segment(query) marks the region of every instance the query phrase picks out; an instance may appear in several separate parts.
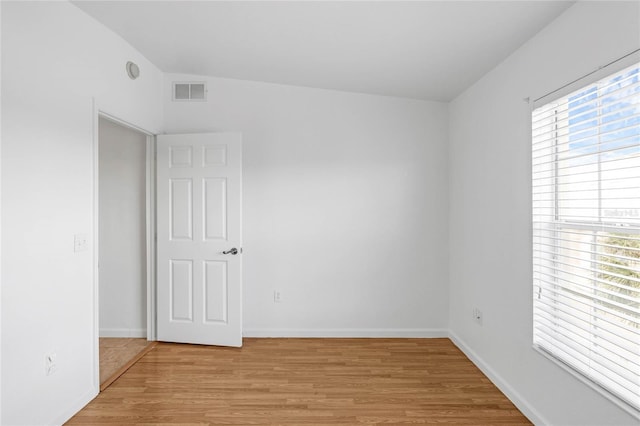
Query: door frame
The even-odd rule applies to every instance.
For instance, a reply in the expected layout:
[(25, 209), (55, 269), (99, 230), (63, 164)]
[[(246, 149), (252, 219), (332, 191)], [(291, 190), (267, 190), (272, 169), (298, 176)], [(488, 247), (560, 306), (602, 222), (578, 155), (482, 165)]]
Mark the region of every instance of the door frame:
[(100, 108), (94, 98), (93, 103), (93, 233), (93, 273), (94, 333), (93, 345), (94, 355), (94, 371), (93, 384), (97, 394), (100, 388), (99, 337), (99, 216), (99, 119), (102, 118), (124, 127), (146, 135), (146, 162), (145, 181), (146, 195), (145, 199), (146, 217), (146, 280), (147, 318), (147, 340), (156, 341), (156, 263), (156, 183), (156, 158), (155, 135), (147, 130), (111, 114)]

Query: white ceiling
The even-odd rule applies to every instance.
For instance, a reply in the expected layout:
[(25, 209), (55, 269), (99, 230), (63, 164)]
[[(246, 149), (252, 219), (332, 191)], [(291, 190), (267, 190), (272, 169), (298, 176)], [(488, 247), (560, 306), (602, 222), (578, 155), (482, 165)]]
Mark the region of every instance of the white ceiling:
[(328, 2), (149, 1), (75, 1), (76, 5), (124, 38), (163, 71), (269, 82), (395, 96), (442, 101), (451, 100), (501, 61), (571, 5), (568, 1), (518, 1)]

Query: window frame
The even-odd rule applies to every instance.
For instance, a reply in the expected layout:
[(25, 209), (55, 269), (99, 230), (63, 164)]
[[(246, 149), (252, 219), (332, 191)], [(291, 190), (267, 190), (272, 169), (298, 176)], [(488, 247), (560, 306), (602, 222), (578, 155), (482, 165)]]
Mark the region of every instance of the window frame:
[[(534, 266), (536, 252), (534, 248), (535, 227), (534, 194), (534, 155), (532, 151), (534, 140), (533, 112), (539, 108), (567, 98), (571, 94), (579, 90), (584, 89), (618, 73), (631, 66), (640, 63), (640, 52), (636, 51), (601, 68), (533, 101), (529, 101), (529, 123), (531, 127), (529, 132), (530, 174), (532, 224), (531, 233), (532, 261)], [(603, 233), (614, 234), (638, 235), (640, 224), (635, 226), (631, 229), (618, 223), (611, 223), (595, 222), (591, 220), (574, 220), (564, 221), (559, 219), (558, 192), (558, 172), (556, 168), (553, 173), (554, 184), (544, 186), (552, 186), (554, 191), (552, 212), (553, 210), (554, 220), (549, 220), (551, 227), (546, 232), (551, 232), (554, 238), (558, 238), (558, 233), (564, 230), (588, 232), (596, 242)], [(636, 406), (618, 395), (560, 358), (543, 347), (538, 346), (535, 342), (536, 310), (534, 305), (532, 320), (532, 327), (534, 340), (533, 349), (540, 354), (623, 409), (636, 418), (640, 420), (640, 403)], [(555, 151), (554, 167), (557, 167), (559, 138), (555, 137), (553, 142), (548, 148)], [(601, 182), (598, 178), (598, 214), (601, 220), (603, 216), (603, 210), (601, 204)], [(536, 290), (535, 275), (535, 265), (531, 271), (532, 281)], [(546, 261), (557, 262), (557, 254), (552, 260), (546, 259)], [(597, 155), (599, 165), (601, 161), (601, 156)], [(533, 296), (534, 304), (536, 296), (534, 292)], [(559, 246), (554, 248), (559, 251)]]

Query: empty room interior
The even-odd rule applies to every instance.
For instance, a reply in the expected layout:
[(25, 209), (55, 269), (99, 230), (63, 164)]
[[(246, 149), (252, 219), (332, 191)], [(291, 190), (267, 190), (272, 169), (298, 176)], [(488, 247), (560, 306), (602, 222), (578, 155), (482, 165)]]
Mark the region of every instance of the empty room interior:
[(640, 421), (640, 1), (453, 1), (1, 1), (0, 278), (0, 424), (9, 426), (79, 424), (281, 424), (285, 425), (430, 424), (637, 425)]

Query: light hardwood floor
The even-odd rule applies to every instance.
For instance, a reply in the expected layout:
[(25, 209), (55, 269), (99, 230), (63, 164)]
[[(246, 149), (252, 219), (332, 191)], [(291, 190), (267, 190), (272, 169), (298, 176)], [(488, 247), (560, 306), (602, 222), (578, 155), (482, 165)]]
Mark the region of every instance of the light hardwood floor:
[(155, 342), (150, 342), (142, 338), (99, 338), (100, 380), (101, 390), (105, 389), (114, 381), (137, 361), (145, 352), (155, 345)]
[(116, 424), (121, 425), (175, 424), (212, 425), (326, 425), (454, 423), (459, 424), (530, 424), (508, 399), (447, 339), (245, 339), (242, 349), (160, 343), (67, 423), (71, 425)]

